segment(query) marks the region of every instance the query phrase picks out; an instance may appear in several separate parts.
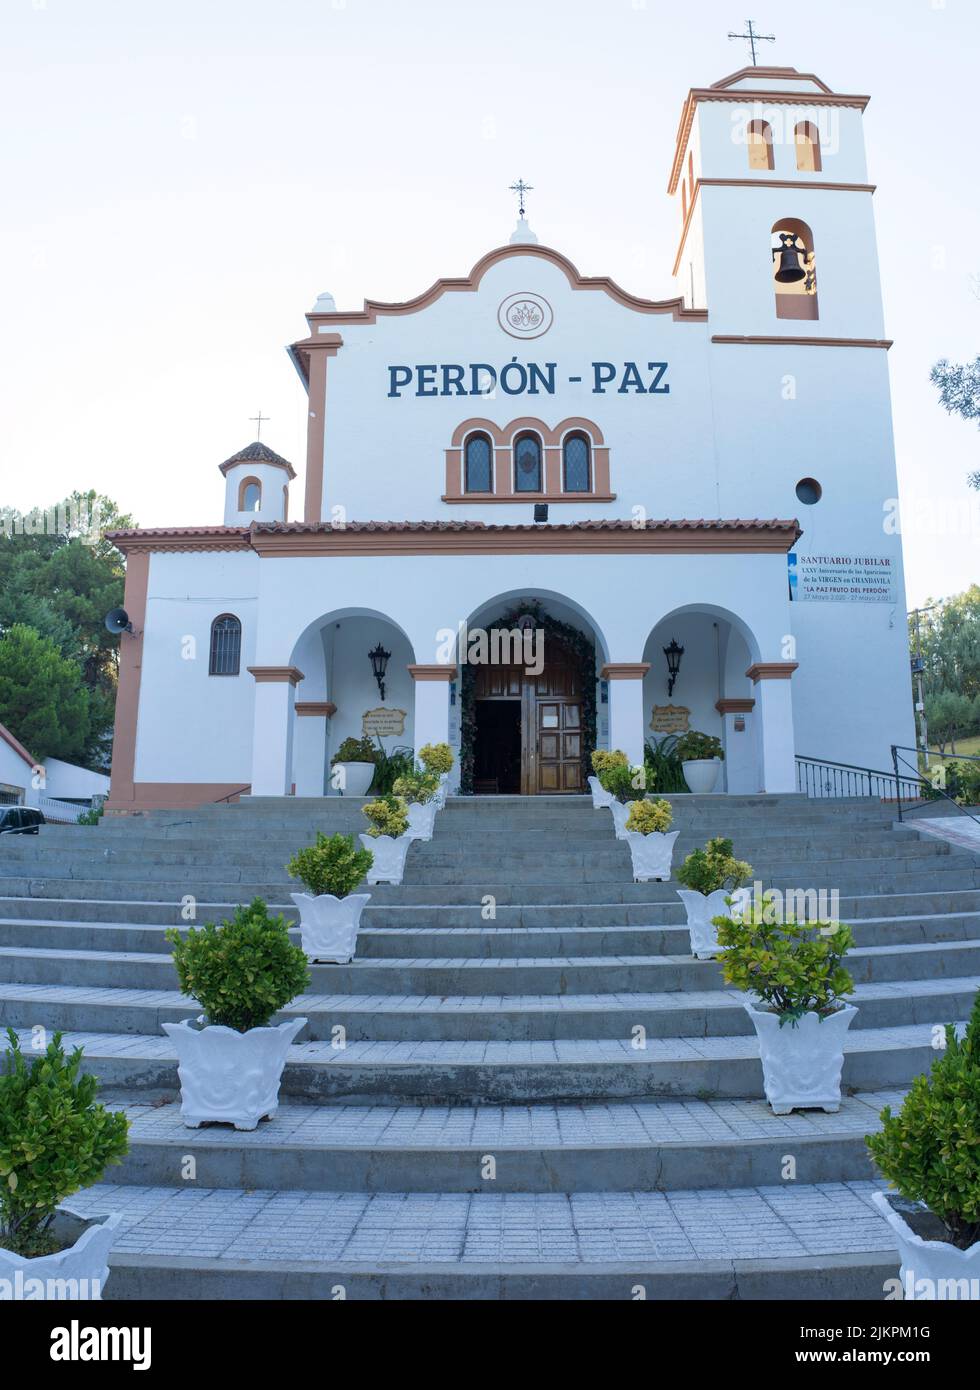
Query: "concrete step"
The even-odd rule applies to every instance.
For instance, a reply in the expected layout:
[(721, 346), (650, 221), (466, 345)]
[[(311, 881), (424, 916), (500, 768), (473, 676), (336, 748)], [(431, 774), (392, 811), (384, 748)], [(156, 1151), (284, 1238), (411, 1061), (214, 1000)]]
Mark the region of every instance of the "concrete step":
[[(281, 1096), (323, 1103), (365, 1100), (388, 1105), (420, 1100), (430, 1104), (461, 1105), (551, 1101), (596, 1101), (643, 1097), (762, 1098), (762, 1071), (755, 1037), (650, 1038), (642, 1051), (623, 1040), (586, 1039), (547, 1041), (350, 1042), (343, 1050), (323, 1041), (292, 1046), (283, 1075)], [(172, 1045), (166, 1036), (67, 1032), (65, 1044), (84, 1048), (83, 1069), (98, 1076), (107, 1091), (142, 1092), (149, 1098), (177, 1090), (177, 1067)], [(928, 1070), (935, 1057), (932, 1024), (916, 1024), (895, 1028), (854, 1030), (846, 1040), (843, 1084), (848, 1090), (865, 1091), (907, 1086), (918, 1073)], [(21, 1031), (24, 1047), (30, 1047), (30, 1033)]]
[[(276, 1016), (277, 1023), (301, 1015), (307, 1019), (300, 1041), (490, 1041), (545, 1041), (584, 1038), (637, 1041), (643, 1038), (755, 1036), (741, 993), (733, 989), (648, 993), (462, 995), (302, 994)], [(202, 1006), (176, 991), (67, 984), (33, 984), (18, 982), (0, 983), (0, 1027), (150, 1035), (158, 1033), (164, 1023), (199, 1017)], [(852, 1001), (860, 1010), (851, 1028), (897, 1027), (907, 1023), (945, 1023), (968, 1015), (980, 985), (980, 975), (940, 980), (927, 979), (859, 985)]]
[[(644, 885), (658, 892), (659, 898), (640, 902), (523, 903), (511, 905), (378, 903), (375, 889), (361, 919), (364, 926), (385, 928), (427, 927), (484, 929), (571, 928), (606, 928), (626, 926), (680, 926), (687, 919), (674, 885)], [(223, 900), (205, 894), (185, 904), (180, 896), (137, 898), (49, 896), (43, 892), (44, 882), (36, 881), (34, 895), (0, 897), (0, 914), (20, 920), (69, 921), (96, 923), (185, 925), (190, 921), (219, 921), (230, 916), (241, 899), (237, 895)], [(884, 916), (911, 917), (918, 920), (940, 915), (980, 913), (980, 889), (847, 895), (840, 897), (840, 919), (847, 922), (878, 921)], [(295, 921), (298, 915), (294, 904), (284, 896), (267, 900), (270, 910)]]
[[(178, 1181), (193, 1156), (197, 1187), (245, 1191), (446, 1192), (672, 1192), (783, 1184), (788, 1147), (796, 1160), (795, 1183), (808, 1184), (866, 1180), (874, 1173), (864, 1136), (880, 1128), (880, 1109), (900, 1106), (905, 1092), (894, 1090), (844, 1098), (838, 1115), (809, 1112), (777, 1118), (762, 1100), (621, 1102), (591, 1105), (479, 1106), (466, 1108), (337, 1105), (323, 1108), (287, 1102), (255, 1132), (243, 1134), (224, 1124), (187, 1129), (180, 1119), (179, 1097), (154, 1106), (132, 1095), (112, 1104), (130, 1119), (130, 1150), (123, 1164), (110, 1170), (113, 1184), (165, 1187)], [(487, 1177), (488, 1157), (495, 1162), (491, 1188)]]
[[(483, 899), (492, 899), (500, 905), (529, 904), (638, 903), (670, 901), (675, 895), (676, 885), (631, 883), (626, 872), (613, 875), (611, 871), (591, 882), (550, 881), (522, 883), (505, 868), (495, 880), (418, 884), (410, 850), (405, 882), (400, 886), (378, 885), (371, 889), (374, 904), (395, 903), (402, 905), (480, 905)], [(7, 876), (0, 880), (7, 897), (86, 898), (155, 901), (193, 896), (203, 902), (241, 902), (260, 897), (268, 901), (283, 901), (296, 887), (285, 875), (273, 882), (234, 878), (234, 870), (228, 869), (218, 881), (191, 874), (154, 881), (138, 876), (117, 879), (95, 875), (85, 878)], [(789, 876), (758, 875), (764, 887), (790, 891), (808, 888), (836, 889), (842, 896), (928, 892), (948, 892), (980, 888), (980, 858), (973, 855), (950, 854), (926, 861), (929, 865), (906, 873), (890, 864), (872, 860), (864, 868), (845, 874), (838, 868), (819, 879), (809, 870)]]
[[(672, 956), (689, 954), (690, 940), (682, 909), (676, 913), (677, 926), (543, 926), (513, 927), (483, 922), (478, 926), (362, 926), (357, 939), (358, 960), (414, 957), (487, 958), (594, 956)], [(170, 928), (161, 922), (107, 922), (22, 916), (17, 918), (0, 918), (0, 945), (7, 947), (94, 951), (166, 953), (169, 949), (164, 934)], [(919, 914), (852, 921), (857, 946), (880, 946), (980, 939), (980, 912)], [(431, 914), (437, 924), (441, 915), (456, 910), (443, 909)], [(293, 926), (291, 936), (299, 945), (300, 931)]]
[(897, 1276), (899, 1262), (890, 1228), (870, 1202), (878, 1183), (864, 1182), (723, 1189), (707, 1194), (642, 1192), (513, 1194), (490, 1191), (467, 1193), (236, 1192), (187, 1184), (155, 1187), (100, 1184), (74, 1197), (72, 1207), (90, 1217), (116, 1208), (124, 1218), (110, 1257), (109, 1300), (183, 1298), (336, 1300), (339, 1285), (348, 1299), (637, 1300), (672, 1300), (832, 1299), (881, 1302), (883, 1281)]
[[(311, 988), (316, 993), (445, 996), (449, 995), (606, 994), (723, 989), (722, 968), (715, 960), (697, 961), (687, 954), (676, 956), (617, 956), (521, 958), (358, 958), (348, 965), (311, 965)], [(125, 989), (175, 989), (177, 974), (169, 954), (24, 948), (0, 946), (0, 982), (24, 984), (62, 984)], [(857, 983), (953, 978), (980, 973), (980, 939), (954, 942), (859, 948), (848, 954), (847, 967)]]
[[(26, 839), (9, 847), (19, 837), (4, 837), (0, 854), (0, 875), (21, 876), (41, 871), (48, 876), (91, 877), (95, 865), (100, 876), (172, 878), (177, 870), (191, 869), (197, 876), (227, 877), (228, 871), (249, 868), (254, 876), (284, 877), (284, 867), (301, 842), (295, 841), (276, 847), (266, 843), (250, 848), (237, 840), (222, 848), (209, 844), (185, 848), (104, 848), (95, 858), (81, 847), (53, 849)], [(428, 872), (457, 868), (462, 862), (475, 876), (510, 869), (615, 868), (629, 874), (630, 856), (628, 846), (610, 836), (608, 840), (575, 840), (557, 836), (553, 847), (528, 846), (526, 837), (514, 836), (513, 843), (496, 845), (436, 839), (413, 846), (412, 857), (415, 866)], [(737, 854), (769, 873), (779, 873), (779, 865), (830, 865), (844, 867), (854, 861), (887, 858), (906, 864), (950, 855), (950, 844), (935, 838), (902, 838), (899, 843), (855, 842), (844, 833), (819, 839), (804, 837), (737, 844)], [(701, 843), (692, 837), (676, 842), (674, 860), (677, 865)]]

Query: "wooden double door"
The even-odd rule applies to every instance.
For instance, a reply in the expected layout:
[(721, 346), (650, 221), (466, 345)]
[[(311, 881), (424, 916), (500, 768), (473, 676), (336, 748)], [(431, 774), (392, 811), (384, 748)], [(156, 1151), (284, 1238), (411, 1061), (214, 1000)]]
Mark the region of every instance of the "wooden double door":
[(573, 794), (584, 791), (582, 764), (583, 740), (581, 686), (577, 663), (561, 648), (551, 642), (551, 658), (539, 675), (529, 674), (522, 666), (478, 666), (475, 685), (476, 731), (474, 790), (478, 793)]

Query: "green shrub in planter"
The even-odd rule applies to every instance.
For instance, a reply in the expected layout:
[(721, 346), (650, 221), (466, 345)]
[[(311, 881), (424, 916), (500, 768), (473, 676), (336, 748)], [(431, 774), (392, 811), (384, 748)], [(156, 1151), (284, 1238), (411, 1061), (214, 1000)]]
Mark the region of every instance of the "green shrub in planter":
[(721, 741), (716, 737), (692, 731), (679, 738), (675, 752), (681, 762), (692, 761), (712, 760), (716, 759), (724, 761), (724, 753)]
[(174, 927), (165, 934), (173, 949), (173, 957), (182, 993), (198, 1001), (204, 1009), (208, 1024), (228, 1027), (242, 1033), (268, 1025), (272, 1017), (310, 983), (310, 973), (304, 951), (289, 941), (287, 920), (281, 915), (271, 916), (264, 901), (257, 898), (247, 907), (238, 906), (231, 921), (189, 929), (185, 937)]
[(849, 926), (833, 923), (800, 924), (774, 921), (775, 912), (767, 905), (749, 907), (739, 921), (723, 916), (712, 920), (718, 928), (718, 942), (725, 950), (722, 966), (726, 983), (758, 996), (763, 1005), (779, 1015), (781, 1026), (794, 1022), (811, 1011), (824, 1018), (837, 1011), (854, 989), (854, 981), (841, 962), (855, 941)]
[(695, 850), (687, 857), (677, 872), (677, 879), (686, 889), (706, 895), (727, 888), (734, 891), (750, 880), (753, 870), (747, 862), (736, 860), (733, 855), (733, 842), (729, 839), (716, 838), (709, 841), (704, 849)]
[(453, 766), (453, 754), (449, 744), (445, 743), (427, 744), (420, 749), (418, 756), (426, 772), (434, 774), (438, 777), (451, 771)]
[(934, 1061), (929, 1073), (916, 1077), (898, 1115), (886, 1106), (881, 1114), (883, 1129), (866, 1137), (866, 1143), (881, 1173), (906, 1200), (921, 1202), (943, 1223), (950, 1243), (964, 1251), (980, 1240), (980, 997), (978, 993), (965, 1037), (959, 1041), (952, 1026), (946, 1029), (946, 1048)]
[(605, 790), (623, 804), (643, 798), (646, 793), (648, 779), (644, 768), (633, 768), (626, 762), (622, 763), (616, 762), (607, 765), (599, 775), (600, 783)]
[(644, 756), (644, 764), (647, 774), (648, 786), (664, 793), (688, 793), (681, 760), (677, 753), (678, 737), (674, 735), (669, 735), (656, 742), (645, 743)]
[(407, 805), (400, 796), (387, 795), (367, 804), (362, 809), (364, 814), (371, 823), (371, 828), (367, 831), (368, 835), (375, 838), (386, 835), (396, 839), (408, 831)]
[(594, 772), (601, 782), (603, 773), (614, 767), (629, 767), (629, 761), (626, 754), (620, 750), (607, 750), (595, 749), (591, 755), (591, 764)]
[(394, 795), (401, 798), (408, 803), (427, 804), (438, 791), (439, 785), (439, 775), (416, 768), (411, 772), (401, 776), (395, 781), (391, 790)]
[(331, 759), (331, 767), (341, 762), (377, 763), (377, 750), (369, 737), (359, 738), (349, 737), (344, 739)]
[(654, 801), (636, 801), (632, 806), (626, 821), (626, 829), (640, 834), (665, 833), (670, 830), (672, 823), (672, 808), (668, 801), (661, 799)]
[(286, 869), (290, 877), (301, 881), (313, 897), (329, 894), (339, 898), (347, 896), (359, 885), (373, 864), (373, 856), (369, 851), (357, 845), (353, 836), (338, 833), (328, 837), (318, 830), (315, 844), (299, 850), (287, 864)]
[(370, 788), (376, 795), (387, 795), (392, 793), (395, 783), (402, 777), (413, 772), (414, 766), (414, 751), (408, 746), (396, 747), (389, 754), (379, 738), (375, 752), (376, 772)]
[(99, 1182), (107, 1166), (120, 1163), (128, 1150), (128, 1121), (123, 1112), (111, 1113), (95, 1100), (99, 1083), (93, 1075), (79, 1075), (83, 1049), (77, 1048), (67, 1057), (56, 1032), (45, 1051), (30, 1062), (22, 1054), (15, 1031), (7, 1029), (9, 1047), (0, 1070), (0, 1246), (27, 1259), (54, 1253), (61, 1245), (48, 1233), (59, 1203), (79, 1190)]

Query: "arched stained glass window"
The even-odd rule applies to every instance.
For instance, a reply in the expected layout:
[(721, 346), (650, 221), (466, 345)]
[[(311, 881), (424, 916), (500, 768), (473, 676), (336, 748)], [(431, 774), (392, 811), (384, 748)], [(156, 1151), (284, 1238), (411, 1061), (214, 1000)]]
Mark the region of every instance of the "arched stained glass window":
[(238, 675), (240, 671), (241, 631), (241, 623), (234, 615), (224, 614), (213, 620), (211, 628), (209, 675)]
[(478, 433), (472, 435), (467, 439), (465, 449), (465, 463), (464, 490), (468, 493), (491, 493), (493, 489), (492, 446), (490, 439), (486, 434)]
[(514, 450), (515, 472), (515, 492), (542, 492), (542, 452), (540, 440), (533, 434), (525, 434), (518, 437)]
[(583, 433), (573, 433), (565, 439), (563, 447), (563, 490), (567, 493), (587, 493), (591, 491), (591, 452), (589, 439)]

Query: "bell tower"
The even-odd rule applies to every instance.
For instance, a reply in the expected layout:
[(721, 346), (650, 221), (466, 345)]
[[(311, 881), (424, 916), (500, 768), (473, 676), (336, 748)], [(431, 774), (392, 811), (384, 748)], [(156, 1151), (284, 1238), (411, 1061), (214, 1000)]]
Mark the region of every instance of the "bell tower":
[(862, 118), (870, 97), (834, 93), (819, 77), (790, 68), (747, 66), (709, 88), (691, 90), (682, 112), (668, 192), (676, 199), (680, 235), (673, 273), (677, 292), (691, 308), (708, 309), (712, 335), (764, 336), (797, 335), (850, 340), (882, 340), (884, 331), (873, 208), (874, 186), (868, 183)]
[(248, 526), (253, 522), (288, 521), (288, 484), (297, 476), (291, 464), (257, 440), (219, 465), (225, 480), (224, 525), (229, 526)]

